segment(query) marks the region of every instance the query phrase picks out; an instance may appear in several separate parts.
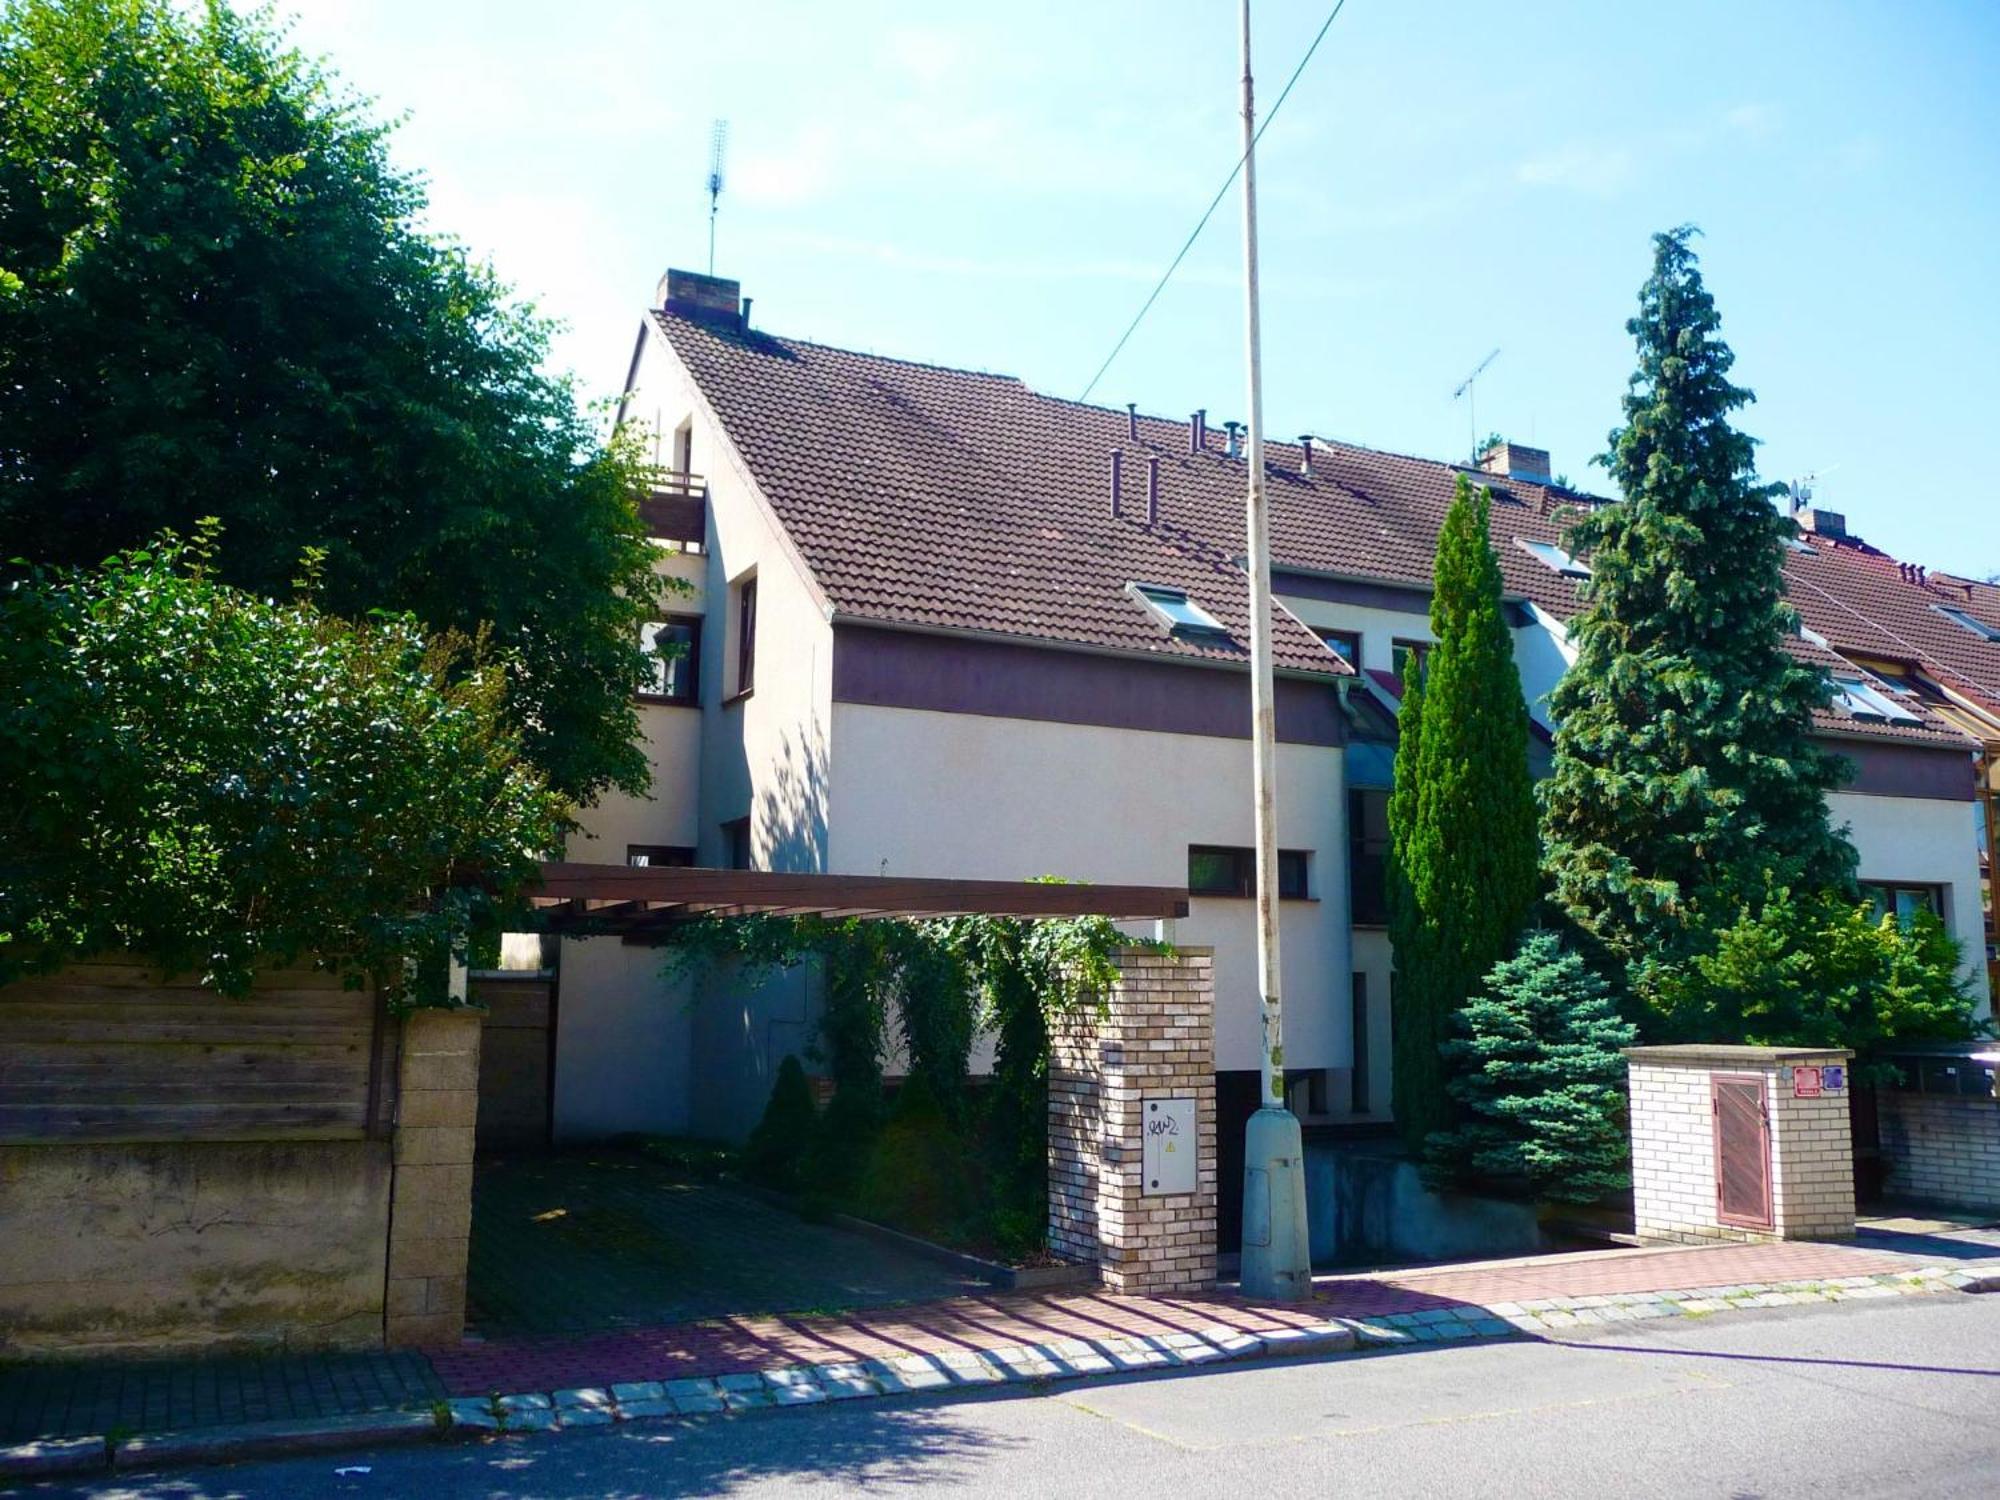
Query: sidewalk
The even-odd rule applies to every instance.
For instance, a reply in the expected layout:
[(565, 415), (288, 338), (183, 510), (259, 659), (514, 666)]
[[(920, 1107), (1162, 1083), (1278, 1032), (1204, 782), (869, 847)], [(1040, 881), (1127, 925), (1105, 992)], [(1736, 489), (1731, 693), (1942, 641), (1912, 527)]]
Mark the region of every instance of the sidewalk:
[[(2000, 1231), (1920, 1226), (1842, 1244), (1797, 1243), (1603, 1251), (1319, 1278), (1311, 1302), (1284, 1306), (1251, 1302), (1227, 1292), (1185, 1297), (1121, 1297), (1086, 1289), (977, 1295), (839, 1315), (730, 1317), (580, 1336), (472, 1340), (432, 1351), (135, 1363), (24, 1363), (0, 1367), (0, 1473), (8, 1472), (5, 1446), (31, 1439), (94, 1438), (101, 1463), (105, 1437), (165, 1429), (217, 1438), (259, 1418), (336, 1419), (449, 1405), (453, 1425), (481, 1431), (595, 1425), (630, 1416), (682, 1415), (1017, 1380), (1047, 1380), (1256, 1357), (1535, 1334), (1596, 1322), (1717, 1313), (1728, 1309), (1933, 1293), (2000, 1280)], [(127, 1462), (158, 1458), (162, 1444), (134, 1442)]]

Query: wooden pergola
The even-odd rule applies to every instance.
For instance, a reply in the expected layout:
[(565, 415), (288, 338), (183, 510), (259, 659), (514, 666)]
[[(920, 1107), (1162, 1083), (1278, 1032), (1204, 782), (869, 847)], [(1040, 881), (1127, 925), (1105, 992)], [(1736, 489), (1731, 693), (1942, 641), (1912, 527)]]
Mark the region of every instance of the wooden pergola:
[(642, 940), (680, 922), (711, 916), (769, 915), (906, 919), (977, 915), (1026, 919), (1097, 916), (1118, 920), (1171, 920), (1188, 915), (1188, 893), (1185, 888), (844, 875), (702, 868), (553, 862), (542, 865), (540, 884), (527, 892), (531, 904), (542, 911), (544, 930), (572, 935), (609, 934)]

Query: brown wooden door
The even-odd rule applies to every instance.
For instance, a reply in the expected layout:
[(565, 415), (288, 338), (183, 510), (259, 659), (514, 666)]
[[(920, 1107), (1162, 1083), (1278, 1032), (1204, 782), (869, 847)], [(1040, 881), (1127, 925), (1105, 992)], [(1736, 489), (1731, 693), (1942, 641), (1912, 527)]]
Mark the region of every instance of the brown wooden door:
[(1712, 1078), (1718, 1218), (1723, 1224), (1766, 1229), (1773, 1227), (1771, 1153), (1764, 1078), (1752, 1075), (1719, 1075)]

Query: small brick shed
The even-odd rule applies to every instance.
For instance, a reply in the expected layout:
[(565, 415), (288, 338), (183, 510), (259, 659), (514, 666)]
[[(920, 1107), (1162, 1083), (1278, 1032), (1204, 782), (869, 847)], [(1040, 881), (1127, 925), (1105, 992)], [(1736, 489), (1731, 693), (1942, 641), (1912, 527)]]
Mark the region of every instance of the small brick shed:
[(1686, 1045), (1626, 1048), (1630, 1080), (1632, 1165), (1637, 1233), (1642, 1240), (1696, 1243), (1717, 1240), (1843, 1239), (1855, 1233), (1855, 1203), (1847, 1050), (1720, 1045)]

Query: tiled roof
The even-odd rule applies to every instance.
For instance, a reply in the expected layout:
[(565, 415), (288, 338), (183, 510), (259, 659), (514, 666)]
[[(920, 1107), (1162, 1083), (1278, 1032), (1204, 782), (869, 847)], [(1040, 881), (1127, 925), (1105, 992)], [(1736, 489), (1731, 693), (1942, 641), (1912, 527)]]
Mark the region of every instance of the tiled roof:
[[(1243, 466), (1216, 450), (1197, 456), (1170, 448), (1167, 423), (1146, 424), (1158, 447), (1125, 443), (1126, 414), (1052, 400), (1007, 377), (915, 364), (764, 335), (660, 312), (658, 325), (694, 378), (839, 616), (913, 626), (1009, 635), (1119, 652), (1235, 664), (1249, 659), (1247, 582), (1236, 560), (1243, 551)], [(1125, 587), (1133, 582), (1179, 587), (1222, 623), (1228, 636), (1172, 634)], [(1275, 637), (1279, 669), (1331, 677), (1351, 671), (1306, 628), (1280, 610)], [(1145, 526), (1146, 455), (1161, 456), (1162, 521)], [(1124, 449), (1123, 518), (1110, 515), (1109, 454)], [(1234, 523), (1219, 524), (1233, 504)]]
[[(656, 323), (713, 408), (839, 616), (918, 627), (1020, 636), (1097, 649), (1228, 663), (1247, 661), (1247, 589), (1242, 572), (1244, 463), (1226, 456), (1224, 435), (1210, 429), (1205, 451), (1190, 454), (1187, 419), (1140, 416), (1135, 442), (1124, 411), (1050, 398), (1007, 376), (900, 361), (655, 311)], [(1315, 438), (1310, 476), (1298, 444), (1266, 444), (1277, 568), (1429, 589), (1438, 534), (1460, 466)], [(1841, 653), (1909, 660), (1952, 689), (2000, 715), (2000, 643), (1986, 642), (1930, 607), (1942, 603), (2000, 626), (2000, 588), (1933, 576), (1921, 586), (1874, 548), (1815, 537), (1786, 560), (1789, 597), (1827, 648), (1805, 638), (1788, 643), (1797, 655), (1830, 668), (1846, 666)], [(1579, 609), (1578, 584), (1517, 545), (1521, 540), (1562, 544), (1565, 509), (1601, 502), (1578, 491), (1470, 472), (1493, 493), (1491, 532), (1507, 592), (1564, 620)], [(1125, 589), (1130, 581), (1180, 587), (1225, 625), (1229, 638), (1171, 635)], [(1855, 719), (1831, 707), (1817, 717), (1826, 732), (1919, 743), (1964, 743), (1959, 729), (1912, 700), (1917, 725)], [(1275, 634), (1279, 669), (1335, 677), (1351, 670), (1282, 609)], [(1160, 461), (1160, 523), (1145, 525), (1147, 458)], [(1109, 460), (1123, 452), (1122, 517), (1110, 515)]]

